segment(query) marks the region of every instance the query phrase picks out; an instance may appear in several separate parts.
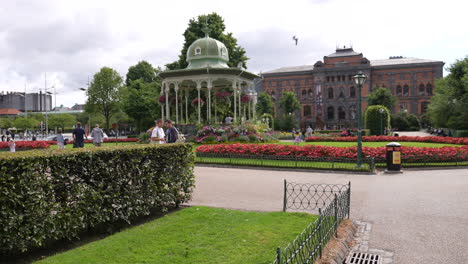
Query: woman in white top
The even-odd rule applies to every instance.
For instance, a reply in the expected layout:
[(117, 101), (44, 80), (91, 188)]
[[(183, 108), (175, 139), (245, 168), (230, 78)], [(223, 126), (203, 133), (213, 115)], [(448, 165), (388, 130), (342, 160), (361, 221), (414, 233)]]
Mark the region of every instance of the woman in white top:
[(165, 143), (165, 134), (163, 128), (163, 122), (161, 119), (157, 119), (159, 120), (156, 120), (156, 125), (153, 130), (151, 136), (151, 143), (156, 144), (161, 144)]

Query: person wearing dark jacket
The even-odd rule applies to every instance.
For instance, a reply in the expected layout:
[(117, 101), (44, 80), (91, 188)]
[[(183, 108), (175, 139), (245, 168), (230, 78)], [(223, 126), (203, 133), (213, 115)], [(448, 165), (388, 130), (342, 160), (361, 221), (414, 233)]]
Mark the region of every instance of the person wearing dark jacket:
[(177, 141), (178, 137), (178, 132), (176, 128), (173, 125), (171, 120), (167, 120), (165, 121), (167, 129), (166, 132), (166, 143), (174, 143)]

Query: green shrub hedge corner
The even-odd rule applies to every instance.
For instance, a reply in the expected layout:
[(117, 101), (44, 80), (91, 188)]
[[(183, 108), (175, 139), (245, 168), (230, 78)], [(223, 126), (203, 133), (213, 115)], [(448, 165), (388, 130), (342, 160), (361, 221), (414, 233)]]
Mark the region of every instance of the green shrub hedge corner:
[[(372, 105), (367, 108), (365, 112), (365, 127), (370, 130), (370, 135), (383, 135), (384, 133), (384, 129), (390, 127), (390, 113), (388, 109), (384, 106), (380, 105)], [(384, 113), (380, 113), (380, 109), (384, 109)]]
[(458, 137), (456, 138), (463, 137), (468, 137), (468, 130), (455, 130), (454, 135), (454, 137)]
[(194, 157), (191, 144), (172, 144), (170, 145), (133, 145), (85, 149), (38, 151), (33, 151), (18, 153), (0, 153), (0, 254), (13, 254), (47, 244), (60, 239), (76, 237), (80, 232), (101, 224), (111, 224), (123, 221), (130, 222), (134, 217), (149, 214), (151, 209), (160, 208), (164, 210), (173, 205), (178, 205), (190, 199), (194, 183)]

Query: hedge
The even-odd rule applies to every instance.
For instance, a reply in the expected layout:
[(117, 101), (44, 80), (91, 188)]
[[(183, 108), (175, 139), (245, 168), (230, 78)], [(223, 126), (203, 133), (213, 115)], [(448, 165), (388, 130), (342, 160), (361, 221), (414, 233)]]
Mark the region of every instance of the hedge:
[(170, 206), (176, 206), (189, 200), (194, 186), (194, 176), (193, 172), (194, 160), (191, 144), (173, 144), (169, 145), (133, 145), (84, 149), (35, 151), (19, 153), (0, 153), (0, 254), (9, 255), (27, 251), (36, 247), (45, 246), (54, 241), (75, 238), (82, 232), (103, 224), (111, 226), (122, 221), (131, 222), (135, 217), (149, 214), (152, 209), (166, 209)]
[[(383, 135), (384, 133), (384, 129), (390, 127), (390, 113), (388, 109), (384, 106), (382, 105), (372, 105), (367, 108), (365, 112), (365, 125), (366, 129), (369, 129), (370, 133), (370, 135)], [(384, 109), (382, 114), (381, 112), (380, 114), (381, 109)]]

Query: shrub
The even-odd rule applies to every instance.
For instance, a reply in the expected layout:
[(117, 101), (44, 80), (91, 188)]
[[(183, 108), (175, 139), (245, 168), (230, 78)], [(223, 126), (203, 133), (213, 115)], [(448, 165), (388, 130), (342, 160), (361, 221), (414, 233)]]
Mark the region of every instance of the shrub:
[(168, 145), (137, 145), (68, 150), (36, 151), (17, 153), (0, 153), (0, 225), (0, 254), (12, 254), (45, 245), (49, 242), (76, 237), (81, 232), (102, 224), (109, 226), (122, 221), (131, 222), (135, 217), (149, 214), (151, 209), (165, 209), (172, 205), (178, 205), (190, 199), (194, 184), (193, 165), (194, 159), (190, 144), (172, 144)]
[[(389, 128), (390, 124), (390, 113), (388, 109), (384, 106), (380, 105), (372, 105), (367, 108), (365, 114), (365, 125), (366, 129), (369, 129), (370, 133), (370, 135), (382, 135), (384, 134), (384, 130), (385, 128)], [(384, 109), (382, 114), (381, 109)]]
[(468, 130), (455, 130), (454, 135), (454, 137), (460, 138), (461, 137), (468, 137)]
[(150, 135), (147, 133), (142, 133), (138, 136), (138, 140), (143, 143), (149, 143), (150, 141)]
[(420, 128), (419, 120), (418, 120), (417, 116), (413, 114), (409, 114), (404, 112), (400, 112), (400, 113), (394, 115), (393, 114), (391, 123), (392, 127), (400, 131), (418, 131)]

